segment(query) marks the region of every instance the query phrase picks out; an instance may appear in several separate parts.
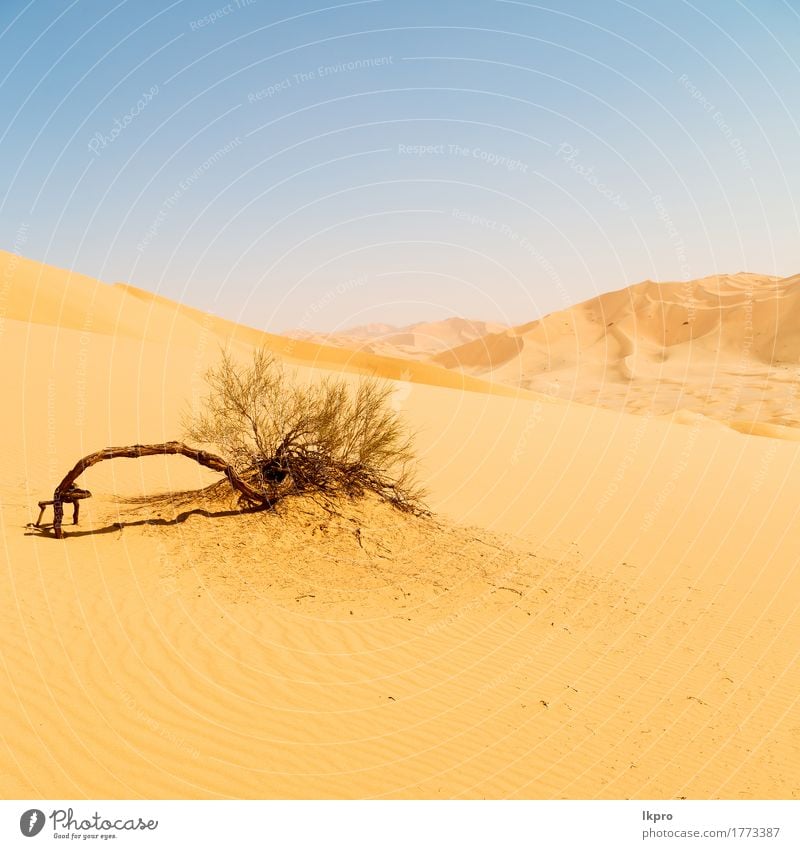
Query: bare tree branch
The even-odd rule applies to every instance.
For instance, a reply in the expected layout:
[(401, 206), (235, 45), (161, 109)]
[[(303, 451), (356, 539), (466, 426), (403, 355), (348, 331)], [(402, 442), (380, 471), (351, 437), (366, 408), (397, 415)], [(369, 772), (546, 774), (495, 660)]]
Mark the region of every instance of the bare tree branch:
[(294, 492), (355, 496), (370, 491), (402, 510), (423, 514), (422, 491), (413, 478), (413, 441), (398, 413), (391, 408), (391, 385), (372, 379), (363, 379), (352, 389), (344, 379), (330, 377), (302, 386), (267, 351), (257, 349), (250, 364), (238, 367), (226, 351), (219, 365), (207, 374), (209, 392), (199, 413), (185, 417), (184, 425), (188, 439), (215, 447), (247, 481), (271, 498), (279, 497), (278, 489), (285, 491), (287, 479)]
[(183, 455), (205, 467), (224, 474), (233, 488), (239, 492), (248, 504), (269, 506), (270, 502), (265, 493), (254, 488), (238, 475), (234, 469), (220, 457), (206, 451), (188, 446), (180, 442), (172, 441), (167, 443), (113, 447), (106, 448), (81, 458), (56, 487), (53, 498), (54, 520), (53, 528), (56, 538), (62, 539), (63, 502), (71, 502), (75, 481), (86, 469), (102, 461), (120, 458), (138, 458), (155, 455)]

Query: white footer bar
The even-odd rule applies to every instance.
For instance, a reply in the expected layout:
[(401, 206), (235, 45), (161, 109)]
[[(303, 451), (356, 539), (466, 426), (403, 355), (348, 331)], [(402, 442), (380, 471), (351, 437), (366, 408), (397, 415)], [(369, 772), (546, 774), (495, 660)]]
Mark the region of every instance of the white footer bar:
[(637, 846), (666, 847), (800, 847), (800, 802), (788, 801), (610, 801), (182, 801), (0, 801), (0, 847), (79, 844), (150, 849), (181, 847), (346, 847), (350, 849), (428, 849), (516, 847), (613, 847), (619, 849)]

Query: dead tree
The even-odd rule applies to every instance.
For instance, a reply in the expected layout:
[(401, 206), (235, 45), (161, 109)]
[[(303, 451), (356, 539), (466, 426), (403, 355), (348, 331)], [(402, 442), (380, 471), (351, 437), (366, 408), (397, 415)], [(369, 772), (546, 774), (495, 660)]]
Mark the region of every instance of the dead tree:
[(90, 497), (88, 490), (81, 490), (74, 486), (75, 481), (86, 469), (102, 461), (120, 458), (130, 458), (137, 459), (145, 456), (162, 455), (182, 455), (205, 467), (224, 474), (234, 489), (240, 493), (241, 500), (252, 506), (270, 506), (271, 502), (268, 495), (256, 489), (236, 473), (234, 469), (220, 457), (209, 452), (188, 446), (178, 441), (171, 441), (165, 443), (116, 447), (112, 447), (90, 454), (78, 461), (55, 489), (52, 501), (39, 502), (41, 512), (36, 524), (39, 525), (46, 505), (52, 504), (54, 515), (53, 529), (56, 538), (62, 539), (63, 503), (72, 503), (74, 508), (73, 523), (78, 521), (78, 499)]
[[(73, 524), (78, 524), (80, 500), (88, 498), (92, 495), (90, 491), (73, 486), (62, 492), (61, 503), (70, 503), (73, 507)], [(55, 500), (44, 500), (37, 502), (40, 510), (35, 526), (39, 527), (44, 514), (45, 508), (50, 505), (53, 505), (55, 511)]]

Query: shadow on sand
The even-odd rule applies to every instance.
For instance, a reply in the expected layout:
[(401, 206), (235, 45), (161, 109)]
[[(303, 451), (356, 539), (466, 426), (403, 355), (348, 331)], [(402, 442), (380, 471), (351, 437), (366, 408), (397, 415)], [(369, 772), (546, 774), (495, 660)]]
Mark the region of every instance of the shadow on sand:
[[(78, 530), (76, 525), (64, 525), (62, 529), (64, 533), (64, 538), (90, 536), (117, 532), (129, 527), (149, 525), (154, 526), (173, 526), (184, 522), (192, 516), (200, 516), (210, 519), (218, 519), (267, 511), (273, 508), (269, 506), (259, 505), (252, 507), (213, 511), (202, 508), (194, 508), (186, 510), (169, 519), (158, 517), (124, 521), (116, 521), (106, 526), (82, 530)], [(52, 523), (37, 526), (30, 522), (26, 527), (25, 535), (55, 539)]]

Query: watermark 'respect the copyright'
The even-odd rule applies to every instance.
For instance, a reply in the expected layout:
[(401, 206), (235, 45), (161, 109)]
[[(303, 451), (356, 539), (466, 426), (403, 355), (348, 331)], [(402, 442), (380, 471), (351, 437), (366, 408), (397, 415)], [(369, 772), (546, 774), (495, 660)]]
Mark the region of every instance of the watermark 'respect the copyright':
[(414, 144), (399, 143), (397, 147), (398, 155), (420, 158), (436, 156), (445, 156), (471, 158), (491, 166), (505, 169), (510, 172), (528, 173), (529, 165), (521, 160), (477, 147), (464, 146), (456, 143)]

